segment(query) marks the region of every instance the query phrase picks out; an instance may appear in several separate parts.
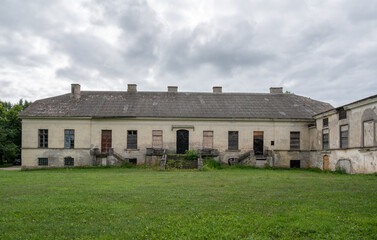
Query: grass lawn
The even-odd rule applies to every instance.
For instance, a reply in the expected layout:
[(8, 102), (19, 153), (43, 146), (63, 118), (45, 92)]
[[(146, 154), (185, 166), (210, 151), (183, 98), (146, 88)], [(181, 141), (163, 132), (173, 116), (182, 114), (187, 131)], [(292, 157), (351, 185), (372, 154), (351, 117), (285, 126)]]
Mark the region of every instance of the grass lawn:
[(0, 239), (78, 239), (115, 239), (264, 239), (377, 239), (377, 175), (347, 175), (296, 170), (231, 169), (208, 171), (160, 171), (148, 169), (95, 168), (93, 169), (68, 169), (25, 171), (0, 171)]

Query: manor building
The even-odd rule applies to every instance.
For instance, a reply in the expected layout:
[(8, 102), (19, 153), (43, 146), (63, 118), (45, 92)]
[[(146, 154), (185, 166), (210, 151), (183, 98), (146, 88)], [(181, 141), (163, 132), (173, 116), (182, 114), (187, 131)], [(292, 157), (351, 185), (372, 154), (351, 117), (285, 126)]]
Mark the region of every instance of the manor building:
[(18, 115), (22, 120), (22, 168), (107, 165), (107, 164), (120, 164), (118, 160), (123, 159), (138, 164), (158, 164), (163, 151), (174, 153), (183, 153), (187, 150), (196, 150), (208, 154), (224, 163), (237, 163), (257, 166), (292, 167), (300, 168), (315, 167), (332, 170), (341, 167), (352, 173), (365, 173), (377, 171), (376, 117), (377, 95), (335, 109), (329, 104), (293, 94), (283, 93), (283, 88), (270, 88), (270, 93), (223, 93), (221, 87), (213, 87), (213, 92), (179, 92), (177, 87), (169, 86), (167, 92), (139, 92), (135, 84), (128, 84), (128, 91), (81, 91), (79, 84), (72, 84), (70, 93), (50, 98), (38, 100)]

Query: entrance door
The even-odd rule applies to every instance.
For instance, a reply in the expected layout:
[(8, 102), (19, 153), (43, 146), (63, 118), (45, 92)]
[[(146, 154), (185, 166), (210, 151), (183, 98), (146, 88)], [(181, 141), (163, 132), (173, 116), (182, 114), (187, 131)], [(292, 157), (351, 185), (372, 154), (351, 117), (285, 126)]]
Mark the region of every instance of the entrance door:
[(253, 144), (254, 154), (257, 155), (263, 155), (263, 137), (264, 139), (263, 134), (265, 132), (261, 131), (255, 131), (254, 134), (254, 140)]
[(177, 145), (177, 154), (184, 154), (187, 149), (188, 151), (189, 147), (189, 131), (185, 130), (178, 130), (177, 133), (177, 141), (176, 139)]
[(329, 158), (326, 154), (323, 158), (323, 170), (326, 171), (329, 169)]
[(110, 130), (102, 130), (101, 147), (101, 152), (104, 153), (108, 153), (110, 149), (112, 146), (112, 131)]

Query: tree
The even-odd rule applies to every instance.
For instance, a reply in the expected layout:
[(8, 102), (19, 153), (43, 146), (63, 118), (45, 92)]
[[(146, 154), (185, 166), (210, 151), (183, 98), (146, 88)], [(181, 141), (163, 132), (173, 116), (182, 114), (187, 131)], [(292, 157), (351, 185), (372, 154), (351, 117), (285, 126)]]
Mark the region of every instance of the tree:
[(20, 157), (21, 151), (21, 119), (18, 118), (18, 113), (24, 109), (32, 103), (24, 100), (20, 99), (18, 103), (14, 105), (9, 102), (0, 102), (0, 164), (3, 164), (4, 160), (8, 162), (9, 160), (13, 160)]

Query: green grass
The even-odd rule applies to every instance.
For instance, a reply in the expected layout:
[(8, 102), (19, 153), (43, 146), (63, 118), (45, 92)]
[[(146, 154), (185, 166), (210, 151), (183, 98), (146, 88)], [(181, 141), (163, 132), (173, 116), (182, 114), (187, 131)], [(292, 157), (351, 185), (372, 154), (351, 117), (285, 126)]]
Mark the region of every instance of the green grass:
[(0, 171), (0, 239), (193, 239), (377, 239), (377, 175), (350, 175), (294, 170), (229, 169), (210, 171), (184, 170), (160, 171), (148, 169), (99, 168), (95, 169), (64, 169), (29, 171)]

